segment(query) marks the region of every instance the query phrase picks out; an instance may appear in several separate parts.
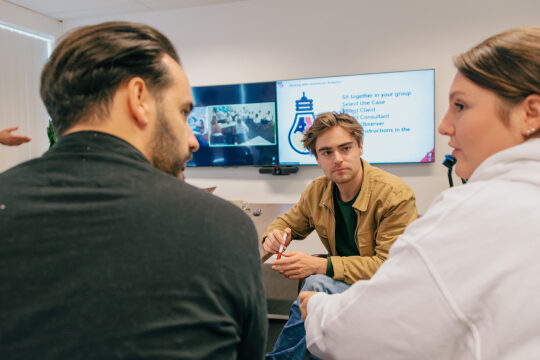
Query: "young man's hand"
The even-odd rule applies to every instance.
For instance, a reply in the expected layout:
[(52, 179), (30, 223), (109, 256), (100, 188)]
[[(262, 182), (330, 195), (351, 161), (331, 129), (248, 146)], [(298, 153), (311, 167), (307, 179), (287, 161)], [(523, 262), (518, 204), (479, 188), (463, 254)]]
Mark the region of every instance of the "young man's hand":
[(328, 259), (313, 256), (303, 252), (296, 251), (288, 253), (283, 253), (281, 259), (273, 262), (272, 269), (278, 271), (285, 276), (291, 279), (298, 279), (306, 277), (313, 274), (326, 274), (327, 263)]
[[(279, 252), (280, 245), (284, 244), (284, 251), (286, 247), (291, 241), (291, 229), (286, 227), (285, 231), (279, 230), (280, 229), (275, 229), (267, 235), (266, 239), (263, 243), (263, 249), (266, 251), (274, 254)], [(283, 236), (286, 232), (288, 238), (284, 242)]]

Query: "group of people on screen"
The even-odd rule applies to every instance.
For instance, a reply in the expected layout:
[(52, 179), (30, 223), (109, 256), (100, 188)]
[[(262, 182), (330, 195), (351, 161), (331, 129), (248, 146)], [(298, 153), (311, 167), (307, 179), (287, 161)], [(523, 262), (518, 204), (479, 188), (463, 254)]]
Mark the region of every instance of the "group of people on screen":
[[(260, 239), (251, 220), (238, 206), (183, 181), (183, 170), (200, 146), (201, 136), (220, 132), (235, 120), (236, 143), (241, 144), (251, 137), (249, 123), (237, 113), (234, 120), (216, 110), (209, 122), (188, 119), (194, 106), (189, 81), (174, 47), (166, 36), (148, 25), (126, 22), (109, 22), (77, 28), (60, 40), (41, 73), (41, 96), (60, 140), (42, 156), (18, 165), (0, 174), (0, 355), (7, 359), (102, 359), (106, 358), (245, 359), (526, 359), (537, 357), (540, 346), (539, 263), (535, 256), (540, 250), (540, 146), (540, 26), (511, 29), (490, 37), (454, 59), (457, 71), (449, 90), (449, 108), (437, 127), (456, 157), (456, 173), (468, 182), (440, 193), (419, 219), (414, 192), (402, 179), (363, 160), (364, 130), (355, 118), (344, 113), (322, 112), (304, 133), (303, 146), (313, 154), (324, 175), (310, 182), (291, 209), (274, 220)], [(289, 279), (302, 279), (302, 287), (273, 350), (265, 354), (268, 326), (259, 244), (266, 254), (280, 254), (271, 267)], [(290, 243), (307, 237), (314, 229), (327, 250), (326, 258), (287, 249)], [(17, 146), (31, 139), (13, 133), (16, 127), (0, 131), (0, 144)], [(272, 112), (252, 118), (259, 127), (274, 123)]]
[[(253, 111), (246, 109), (246, 106), (238, 106), (224, 105), (220, 106), (210, 107), (211, 112), (208, 116), (204, 107), (200, 108), (202, 112), (190, 115), (188, 119), (191, 128), (198, 140), (201, 146), (220, 146), (243, 145), (269, 145), (275, 143), (275, 124), (272, 112), (269, 109), (264, 115), (261, 109)], [(208, 127), (208, 117), (210, 125)], [(257, 104), (253, 107), (257, 108)]]

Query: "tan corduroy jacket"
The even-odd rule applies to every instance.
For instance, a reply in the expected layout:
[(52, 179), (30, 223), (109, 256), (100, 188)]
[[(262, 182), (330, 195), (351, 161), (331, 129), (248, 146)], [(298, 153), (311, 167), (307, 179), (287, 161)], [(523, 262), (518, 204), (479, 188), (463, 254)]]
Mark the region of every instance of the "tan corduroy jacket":
[(291, 236), (293, 240), (302, 240), (315, 230), (331, 257), (334, 273), (334, 279), (351, 284), (359, 280), (371, 278), (379, 267), (387, 258), (391, 245), (404, 230), (417, 216), (414, 193), (401, 179), (373, 166), (362, 159), (364, 174), (360, 193), (353, 205), (358, 217), (356, 232), (356, 242), (360, 256), (339, 257), (336, 252), (334, 205), (332, 188), (334, 184), (325, 176), (316, 179), (302, 192), (300, 200), (288, 211), (270, 224), (263, 236), (263, 243), (268, 233), (276, 229), (284, 230), (287, 226), (291, 228)]

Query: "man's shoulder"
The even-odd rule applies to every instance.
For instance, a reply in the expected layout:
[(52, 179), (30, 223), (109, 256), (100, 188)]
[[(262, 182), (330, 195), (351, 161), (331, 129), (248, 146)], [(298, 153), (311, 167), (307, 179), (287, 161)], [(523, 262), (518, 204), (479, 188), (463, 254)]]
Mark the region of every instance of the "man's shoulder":
[(414, 196), (412, 189), (408, 186), (404, 180), (397, 176), (375, 166), (369, 164), (369, 171), (365, 172), (372, 184), (374, 191), (379, 191), (383, 190), (391, 192), (393, 194), (402, 194), (408, 196)]
[(162, 178), (161, 183), (162, 185), (158, 191), (159, 196), (164, 200), (172, 203), (176, 206), (184, 208), (190, 208), (194, 211), (203, 210), (210, 213), (216, 213), (227, 214), (227, 216), (234, 216), (245, 215), (245, 213), (237, 206), (228, 201), (195, 186), (175, 178), (166, 174), (159, 174)]
[(238, 236), (238, 233), (251, 234), (253, 238), (257, 238), (254, 225), (246, 213), (233, 203), (171, 176), (163, 175), (168, 178), (160, 180), (158, 189), (141, 197), (142, 203), (147, 204), (149, 211), (162, 214), (163, 218), (156, 221), (168, 220), (163, 222), (169, 227), (174, 228), (180, 225), (194, 228), (203, 237), (215, 239), (232, 239)]
[(331, 180), (325, 176), (321, 176), (317, 178), (316, 178), (310, 182), (310, 183), (306, 188), (303, 193), (307, 195), (311, 195), (318, 194), (320, 195), (331, 188), (332, 184)]
[(308, 184), (308, 188), (312, 187), (321, 188), (325, 188), (330, 185), (331, 185), (332, 181), (327, 177), (323, 175), (323, 176), (318, 177), (311, 181), (309, 185)]
[(32, 178), (34, 169), (38, 167), (42, 166), (42, 158), (36, 158), (34, 159), (28, 160), (5, 170), (4, 172), (0, 172), (0, 182), (6, 184), (16, 182), (14, 183), (19, 184), (23, 180), (30, 178)]

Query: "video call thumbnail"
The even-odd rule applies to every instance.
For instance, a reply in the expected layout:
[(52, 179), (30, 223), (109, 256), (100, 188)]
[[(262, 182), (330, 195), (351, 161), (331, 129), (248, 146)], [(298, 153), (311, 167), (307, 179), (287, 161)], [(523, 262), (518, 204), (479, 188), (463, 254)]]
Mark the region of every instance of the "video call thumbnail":
[(193, 158), (187, 166), (228, 166), (251, 165), (277, 165), (276, 105), (275, 100), (275, 82), (261, 83), (197, 87), (192, 88), (195, 102), (195, 107), (188, 118), (188, 123), (192, 131), (199, 142), (199, 151), (193, 154)]

